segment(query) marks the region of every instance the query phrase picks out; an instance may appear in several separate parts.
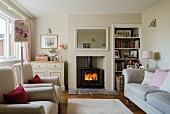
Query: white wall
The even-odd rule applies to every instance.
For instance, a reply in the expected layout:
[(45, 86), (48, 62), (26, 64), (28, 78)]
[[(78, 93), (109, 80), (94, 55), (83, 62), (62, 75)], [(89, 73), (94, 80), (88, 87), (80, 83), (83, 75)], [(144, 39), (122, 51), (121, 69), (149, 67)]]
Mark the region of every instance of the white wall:
[[(87, 51), (75, 51), (74, 48), (75, 41), (74, 36), (74, 27), (93, 27), (97, 26), (101, 27), (102, 26), (106, 26), (110, 27), (112, 23), (113, 24), (141, 24), (142, 19), (141, 14), (71, 14), (73, 15), (68, 15), (68, 87), (71, 88), (76, 88), (76, 74), (76, 56), (105, 56), (104, 60), (105, 74), (105, 88), (108, 89), (113, 89), (113, 85), (112, 74), (112, 63), (111, 65), (112, 59), (112, 48), (111, 50), (112, 44), (110, 43), (111, 41), (110, 37), (109, 39), (109, 50), (107, 51), (91, 51), (93, 50)], [(110, 33), (109, 34), (110, 36)]]
[[(158, 4), (156, 5), (142, 13), (142, 23), (143, 27), (142, 32), (142, 50), (150, 50), (156, 52), (160, 52), (161, 59), (158, 62), (159, 69), (160, 68), (165, 69), (169, 69), (170, 67), (170, 30), (170, 0), (163, 0)], [(155, 27), (148, 27), (148, 26), (153, 19), (156, 19), (157, 23), (157, 26)], [(155, 60), (151, 60), (150, 63), (151, 65), (149, 66), (156, 68), (157, 64), (157, 63)], [(144, 59), (143, 61), (145, 62)]]
[[(52, 34), (58, 34), (58, 47), (59, 45), (59, 44), (64, 43), (64, 44), (68, 44), (68, 20), (67, 16), (65, 17), (56, 17), (50, 18), (52, 17), (48, 18), (49, 17), (45, 18), (38, 18), (34, 20), (34, 32), (33, 30), (34, 34), (32, 40), (32, 60), (35, 60), (35, 55), (36, 57), (37, 53), (45, 53), (49, 54), (48, 49), (41, 49), (40, 44), (40, 35), (42, 34), (46, 34), (48, 33), (48, 29), (51, 28), (52, 30)], [(62, 51), (64, 61), (65, 60), (67, 60), (67, 54), (65, 54), (65, 51), (68, 51), (66, 50), (64, 51)], [(61, 52), (61, 50), (58, 50), (58, 52)]]

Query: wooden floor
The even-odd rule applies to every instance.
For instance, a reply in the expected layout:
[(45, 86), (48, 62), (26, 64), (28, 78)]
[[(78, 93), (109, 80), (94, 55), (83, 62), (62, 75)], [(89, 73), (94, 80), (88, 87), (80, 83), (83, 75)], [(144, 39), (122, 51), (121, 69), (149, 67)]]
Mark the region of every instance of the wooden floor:
[(113, 96), (97, 95), (68, 95), (68, 91), (63, 91), (63, 94), (62, 95), (60, 104), (59, 109), (59, 114), (67, 114), (67, 102), (69, 98), (85, 98), (100, 99), (118, 99), (123, 102), (123, 104), (127, 106), (134, 114), (147, 114), (145, 113), (139, 108), (134, 104), (132, 103), (128, 103), (126, 99), (123, 94), (123, 91), (118, 92), (119, 94), (120, 95)]

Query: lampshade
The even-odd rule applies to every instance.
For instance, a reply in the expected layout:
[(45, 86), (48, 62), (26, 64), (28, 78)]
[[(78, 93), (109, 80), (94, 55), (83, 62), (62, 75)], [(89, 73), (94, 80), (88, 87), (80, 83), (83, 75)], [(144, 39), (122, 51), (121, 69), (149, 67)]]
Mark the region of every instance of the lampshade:
[(153, 51), (143, 51), (142, 54), (142, 58), (145, 59), (152, 59), (153, 57)]
[(30, 34), (31, 25), (29, 21), (25, 20), (15, 20), (15, 42), (29, 42)]
[(161, 59), (160, 54), (160, 52), (155, 52), (154, 55), (154, 60), (160, 60)]

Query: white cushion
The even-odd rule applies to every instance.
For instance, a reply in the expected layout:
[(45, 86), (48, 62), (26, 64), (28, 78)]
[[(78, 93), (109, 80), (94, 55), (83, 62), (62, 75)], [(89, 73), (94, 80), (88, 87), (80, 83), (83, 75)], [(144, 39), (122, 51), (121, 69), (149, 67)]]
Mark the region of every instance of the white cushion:
[(166, 91), (166, 92), (170, 93), (170, 85), (169, 87), (170, 79), (170, 70), (167, 75), (159, 89)]
[(144, 78), (141, 84), (149, 84), (151, 82), (153, 74), (155, 74), (153, 72), (145, 71), (144, 76)]

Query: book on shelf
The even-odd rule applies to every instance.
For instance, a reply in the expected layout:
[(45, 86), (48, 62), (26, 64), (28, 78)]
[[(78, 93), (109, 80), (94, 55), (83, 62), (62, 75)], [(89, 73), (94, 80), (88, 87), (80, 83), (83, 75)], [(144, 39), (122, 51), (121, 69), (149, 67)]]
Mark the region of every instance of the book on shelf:
[(139, 48), (139, 40), (133, 41), (125, 41), (115, 40), (115, 48), (135, 48), (135, 46)]
[(115, 63), (115, 71), (122, 71), (125, 67), (126, 66), (125, 62), (121, 62), (119, 63)]
[(136, 40), (135, 43), (135, 48), (139, 48), (139, 40)]

